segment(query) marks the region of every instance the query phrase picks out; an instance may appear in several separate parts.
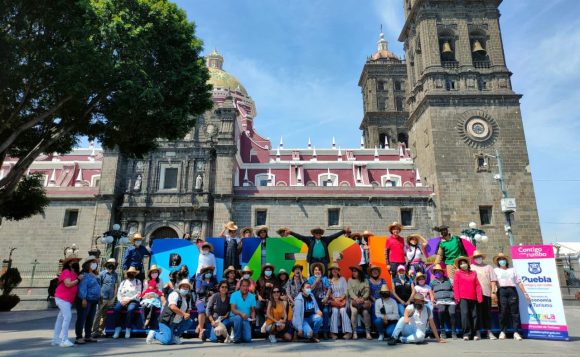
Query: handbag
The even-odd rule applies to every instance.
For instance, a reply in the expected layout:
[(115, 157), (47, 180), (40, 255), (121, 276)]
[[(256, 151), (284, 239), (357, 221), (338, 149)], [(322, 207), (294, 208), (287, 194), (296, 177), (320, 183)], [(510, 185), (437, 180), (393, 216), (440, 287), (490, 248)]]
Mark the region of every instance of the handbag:
[(346, 306), (346, 298), (341, 298), (343, 299), (332, 299), (330, 302), (331, 307), (342, 308)]

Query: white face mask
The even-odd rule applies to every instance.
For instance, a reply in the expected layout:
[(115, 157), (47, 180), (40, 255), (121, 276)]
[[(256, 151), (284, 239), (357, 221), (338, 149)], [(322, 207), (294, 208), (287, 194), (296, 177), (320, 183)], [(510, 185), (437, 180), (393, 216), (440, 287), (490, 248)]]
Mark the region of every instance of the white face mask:
[(460, 264), (460, 269), (465, 270), (469, 269), (468, 268), (468, 264), (464, 263)]
[(90, 268), (92, 271), (96, 270), (98, 266), (97, 263), (91, 263)]
[(250, 274), (244, 274), (243, 277), (245, 279), (250, 279)]
[(140, 240), (138, 240), (134, 242), (134, 244), (137, 248), (138, 247), (142, 244), (142, 241)]
[(481, 265), (483, 262), (483, 258), (479, 257), (477, 258), (475, 258), (474, 261), (476, 264)]

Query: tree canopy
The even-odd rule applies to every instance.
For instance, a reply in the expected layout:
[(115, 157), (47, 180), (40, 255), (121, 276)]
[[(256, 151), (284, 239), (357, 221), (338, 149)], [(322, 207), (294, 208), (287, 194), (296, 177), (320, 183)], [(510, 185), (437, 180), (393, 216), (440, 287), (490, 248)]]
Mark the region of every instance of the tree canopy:
[[(8, 157), (17, 158), (17, 162), (0, 181), (0, 215), (14, 220), (27, 217), (26, 211), (15, 215), (6, 215), (8, 202), (17, 202), (24, 197), (19, 185), (27, 185), (28, 191), (35, 182), (41, 187), (40, 180), (22, 180), (31, 163), (42, 153), (70, 152), (83, 136), (100, 141), (105, 148), (117, 147), (121, 153), (131, 157), (140, 157), (157, 146), (157, 139), (175, 140), (183, 137), (195, 123), (197, 117), (211, 107), (209, 75), (201, 56), (202, 42), (195, 35), (195, 25), (187, 20), (185, 13), (174, 4), (166, 0), (8, 0), (0, 2), (0, 126), (0, 164)], [(30, 207), (28, 215), (42, 211), (44, 192), (42, 189), (37, 202), (42, 206)]]

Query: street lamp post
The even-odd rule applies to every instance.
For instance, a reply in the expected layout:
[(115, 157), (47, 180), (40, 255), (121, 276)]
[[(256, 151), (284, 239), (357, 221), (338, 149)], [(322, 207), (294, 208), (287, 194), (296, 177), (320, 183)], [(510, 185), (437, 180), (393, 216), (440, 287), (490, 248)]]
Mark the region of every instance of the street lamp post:
[(488, 241), (488, 237), (485, 235), (485, 231), (482, 230), (477, 228), (477, 224), (474, 222), (470, 222), (469, 224), (469, 228), (461, 231), (461, 234), (466, 237), (469, 238), (470, 242), (476, 247), (478, 242), (482, 242), (484, 243)]
[(128, 242), (127, 232), (121, 231), (119, 223), (112, 226), (112, 230), (103, 233), (103, 238), (100, 240), (106, 244), (111, 244), (111, 251), (110, 256), (112, 259), (115, 255), (115, 248), (118, 243), (123, 244), (127, 244)]

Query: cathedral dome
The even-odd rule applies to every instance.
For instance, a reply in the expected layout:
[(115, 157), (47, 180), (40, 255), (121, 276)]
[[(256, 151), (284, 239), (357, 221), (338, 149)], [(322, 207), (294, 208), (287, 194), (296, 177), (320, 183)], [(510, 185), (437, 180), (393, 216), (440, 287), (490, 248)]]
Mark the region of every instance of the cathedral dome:
[(382, 59), (393, 60), (400, 61), (399, 57), (389, 50), (387, 41), (384, 38), (384, 34), (385, 33), (381, 32), (379, 41), (377, 43), (377, 52), (376, 52), (372, 55), (370, 59), (374, 61)]
[(213, 89), (227, 89), (233, 91), (237, 91), (241, 93), (245, 96), (249, 96), (248, 95), (247, 91), (237, 78), (227, 72), (223, 70), (223, 57), (214, 49), (207, 58), (207, 66), (209, 70), (210, 76), (208, 83), (213, 85)]

